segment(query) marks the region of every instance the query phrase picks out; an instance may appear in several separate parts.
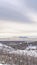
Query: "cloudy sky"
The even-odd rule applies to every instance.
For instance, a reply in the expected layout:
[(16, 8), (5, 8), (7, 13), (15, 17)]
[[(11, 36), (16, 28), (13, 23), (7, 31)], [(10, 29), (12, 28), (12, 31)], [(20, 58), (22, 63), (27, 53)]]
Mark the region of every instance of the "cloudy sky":
[(6, 37), (19, 36), (37, 36), (37, 0), (0, 0), (0, 36), (1, 38), (4, 37), (2, 38)]

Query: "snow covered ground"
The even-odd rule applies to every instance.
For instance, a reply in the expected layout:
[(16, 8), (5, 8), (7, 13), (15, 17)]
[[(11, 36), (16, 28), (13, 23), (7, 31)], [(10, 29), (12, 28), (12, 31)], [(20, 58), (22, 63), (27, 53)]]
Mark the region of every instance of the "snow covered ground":
[(1, 65), (11, 65), (9, 64), (0, 64)]
[[(10, 65), (12, 64), (0, 64), (1, 65)], [(13, 65), (17, 65), (13, 63), (12, 65)]]
[[(24, 50), (17, 50), (19, 49), (16, 50), (13, 48), (4, 44), (0, 43), (0, 51), (2, 51), (6, 53), (12, 54), (13, 52), (15, 54), (26, 55), (37, 57), (37, 49), (36, 51), (37, 47), (37, 46), (29, 46)], [(30, 49), (30, 50), (29, 51), (29, 49)]]
[[(9, 54), (13, 54), (14, 55), (15, 54), (16, 57), (14, 58), (15, 59), (19, 53), (19, 56), (25, 55), (24, 58), (27, 55), (28, 57), (31, 56), (36, 58), (37, 57), (37, 46), (28, 46), (25, 50), (19, 50), (19, 49), (16, 50), (13, 48), (9, 46), (8, 46), (5, 44), (0, 43), (0, 52), (3, 51), (3, 53), (9, 53)], [(0, 64), (0, 65), (10, 65), (10, 64)], [(6, 60), (8, 61), (6, 58), (6, 57), (9, 58), (7, 55), (6, 57), (4, 56)], [(9, 57), (11, 58), (11, 61), (13, 60), (12, 56)], [(13, 65), (16, 65), (16, 64), (14, 64), (14, 62), (11, 62)], [(4, 61), (4, 63), (5, 63), (5, 60), (2, 60), (2, 62), (0, 62), (1, 63)], [(17, 60), (18, 63), (18, 60)], [(1, 56), (2, 57), (2, 56)], [(20, 57), (21, 58), (21, 57)], [(0, 61), (1, 61), (1, 60)], [(9, 61), (10, 62), (10, 61)]]
[(6, 52), (9, 53), (13, 53), (11, 52), (15, 50), (15, 49), (2, 43), (0, 43), (0, 54), (2, 51), (6, 53)]
[[(23, 55), (27, 55), (37, 57), (37, 52), (36, 48), (37, 48), (36, 46), (29, 46), (24, 50), (19, 50), (13, 51), (13, 53)], [(29, 51), (29, 49), (30, 49), (30, 50)]]

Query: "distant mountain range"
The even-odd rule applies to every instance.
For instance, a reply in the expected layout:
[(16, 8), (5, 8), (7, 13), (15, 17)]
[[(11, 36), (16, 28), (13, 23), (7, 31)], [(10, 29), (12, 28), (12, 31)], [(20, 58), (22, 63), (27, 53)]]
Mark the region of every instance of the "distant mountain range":
[(0, 41), (26, 41), (30, 42), (33, 41), (37, 41), (37, 37), (30, 37), (22, 36), (18, 36), (20, 37), (16, 37), (4, 38), (0, 38)]
[(19, 38), (27, 38), (29, 37), (23, 36), (19, 36)]

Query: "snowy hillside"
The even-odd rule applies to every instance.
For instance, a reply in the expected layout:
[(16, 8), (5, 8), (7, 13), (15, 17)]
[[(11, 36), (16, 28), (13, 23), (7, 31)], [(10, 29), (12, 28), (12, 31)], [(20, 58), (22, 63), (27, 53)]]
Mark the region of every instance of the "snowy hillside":
[[(0, 43), (0, 63), (4, 63), (4, 64), (0, 64), (0, 65), (8, 65), (8, 63), (13, 63), (11, 64), (10, 65), (14, 64), (12, 65), (18, 65), (17, 61), (18, 62), (22, 63), (20, 62), (22, 61), (23, 63), (23, 59), (26, 59), (24, 60), (24, 65), (25, 65), (26, 62), (27, 64), (27, 61), (25, 61), (27, 58), (27, 57), (30, 58), (32, 61), (31, 57), (32, 59), (34, 56), (34, 61), (36, 57), (37, 58), (37, 46), (29, 46), (25, 48), (27, 49), (21, 50), (17, 49), (16, 51), (13, 47), (9, 46), (5, 45), (7, 44)], [(31, 61), (28, 60), (29, 63)], [(19, 58), (19, 62), (18, 60)], [(2, 54), (1, 55), (1, 53), (2, 53)], [(3, 53), (4, 53), (4, 54), (3, 55)], [(8, 54), (7, 55), (7, 53), (8, 53)], [(1, 61), (1, 59), (2, 59), (2, 60)], [(6, 63), (7, 64), (5, 64), (5, 63)], [(17, 64), (15, 64), (15, 63), (16, 63)], [(22, 65), (22, 64), (21, 63), (21, 65)], [(37, 59), (36, 59), (36, 60), (37, 60)]]
[(12, 53), (22, 55), (22, 54), (25, 55), (25, 54), (28, 55), (37, 57), (37, 46), (29, 46), (24, 50), (20, 50), (18, 49), (16, 50), (13, 48), (4, 44), (0, 43), (0, 53), (3, 52), (3, 53), (7, 53), (12, 54)]
[(13, 48), (2, 43), (0, 43), (0, 54), (1, 52), (8, 53), (12, 53), (13, 50), (14, 52), (14, 48)]
[[(21, 55), (27, 55), (37, 57), (37, 48), (36, 50), (37, 46), (29, 46), (24, 50), (19, 50), (13, 51), (13, 53)], [(29, 49), (30, 49), (30, 50), (29, 51)]]

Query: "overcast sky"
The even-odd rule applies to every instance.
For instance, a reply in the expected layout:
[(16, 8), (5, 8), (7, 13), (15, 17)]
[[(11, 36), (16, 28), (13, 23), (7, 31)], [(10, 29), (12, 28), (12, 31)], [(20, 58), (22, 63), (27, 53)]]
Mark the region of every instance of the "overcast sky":
[(0, 37), (3, 38), (1, 37), (6, 37), (19, 36), (37, 36), (37, 0), (0, 0)]

